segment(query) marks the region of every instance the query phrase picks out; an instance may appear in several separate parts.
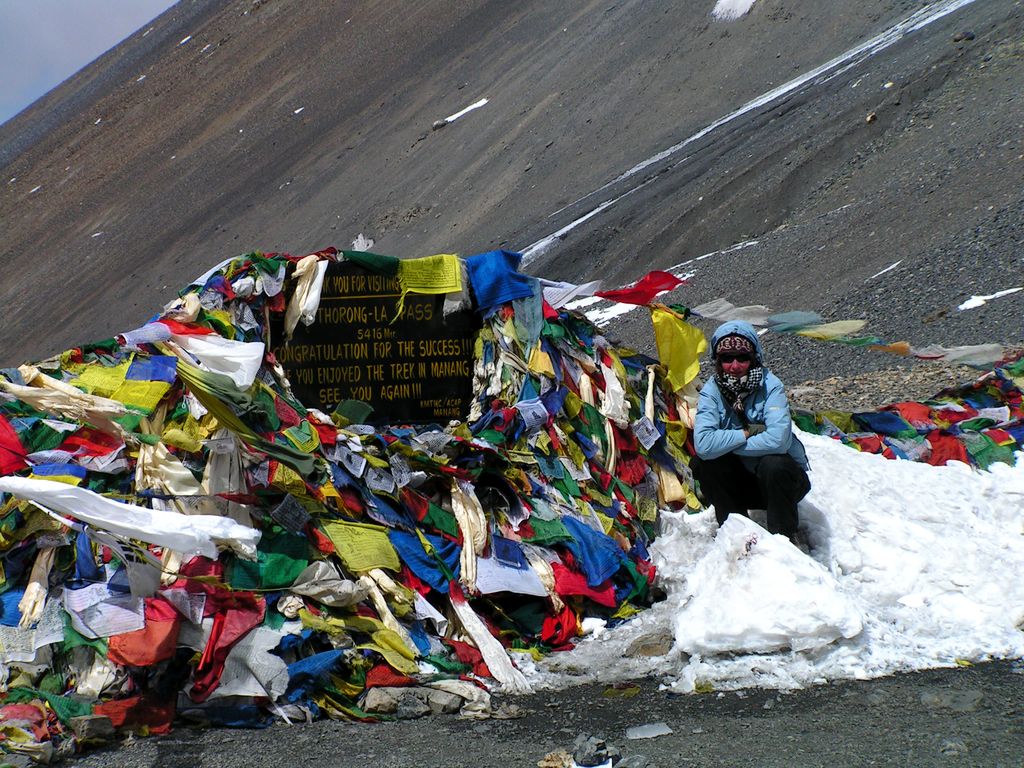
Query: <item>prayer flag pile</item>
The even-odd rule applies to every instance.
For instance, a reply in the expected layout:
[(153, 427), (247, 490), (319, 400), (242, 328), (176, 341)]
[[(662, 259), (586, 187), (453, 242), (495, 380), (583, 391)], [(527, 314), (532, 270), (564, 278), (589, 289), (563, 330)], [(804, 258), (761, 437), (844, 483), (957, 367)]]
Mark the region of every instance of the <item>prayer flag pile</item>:
[[(0, 637), (6, 693), (0, 700), (0, 747), (45, 758), (76, 749), (74, 724), (103, 715), (115, 727), (161, 734), (181, 715), (219, 724), (262, 725), (276, 718), (371, 718), (370, 691), (399, 686), (445, 693), (466, 714), (487, 714), (486, 684), (518, 692), (529, 688), (513, 659), (569, 647), (587, 615), (622, 621), (649, 603), (655, 573), (648, 554), (659, 508), (682, 504), (698, 509), (687, 469), (685, 388), (695, 377), (704, 337), (673, 310), (656, 307), (659, 348), (673, 360), (667, 371), (653, 360), (612, 343), (582, 317), (548, 303), (540, 281), (517, 272), (519, 255), (498, 251), (463, 259), (447, 255), (408, 260), (329, 249), (303, 257), (255, 253), (229, 260), (202, 277), (142, 328), (0, 374)], [(275, 351), (316, 317), (329, 267), (345, 262), (397, 281), (398, 293), (380, 327), (417, 313), (416, 295), (438, 296), (446, 310), (477, 312), (467, 417), (442, 423), (393, 423), (358, 400), (343, 399), (326, 412), (299, 401)], [(645, 302), (664, 288), (642, 285)]]

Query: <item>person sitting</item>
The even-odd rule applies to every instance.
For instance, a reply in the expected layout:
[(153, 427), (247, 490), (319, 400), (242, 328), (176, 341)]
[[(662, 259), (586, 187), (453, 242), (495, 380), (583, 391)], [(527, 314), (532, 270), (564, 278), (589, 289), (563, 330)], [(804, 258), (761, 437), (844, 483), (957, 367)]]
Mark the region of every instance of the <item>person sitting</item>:
[(703, 496), (714, 508), (720, 526), (730, 514), (747, 515), (750, 508), (767, 509), (767, 531), (785, 535), (796, 544), (799, 520), (797, 505), (812, 487), (807, 474), (809, 468), (804, 447), (793, 433), (789, 406), (782, 382), (763, 365), (763, 349), (753, 326), (743, 321), (730, 321), (721, 325), (712, 336), (711, 345), (714, 373), (700, 391), (694, 429), (695, 456), (689, 464)]

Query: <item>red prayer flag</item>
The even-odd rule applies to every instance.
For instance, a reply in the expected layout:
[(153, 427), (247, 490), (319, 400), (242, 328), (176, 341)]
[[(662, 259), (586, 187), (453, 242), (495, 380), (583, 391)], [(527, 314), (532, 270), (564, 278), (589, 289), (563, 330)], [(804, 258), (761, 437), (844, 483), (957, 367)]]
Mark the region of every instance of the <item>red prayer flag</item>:
[(192, 323), (184, 323), (168, 318), (160, 318), (155, 321), (168, 327), (172, 333), (179, 335), (209, 335), (215, 333), (211, 328)]
[(660, 293), (673, 289), (684, 283), (685, 281), (667, 272), (655, 270), (650, 272), (630, 287), (604, 291), (597, 291), (594, 295), (617, 302), (640, 305), (650, 304)]
[(7, 419), (0, 414), (0, 475), (7, 475), (27, 467), (25, 459), (26, 451), (19, 439), (16, 432)]

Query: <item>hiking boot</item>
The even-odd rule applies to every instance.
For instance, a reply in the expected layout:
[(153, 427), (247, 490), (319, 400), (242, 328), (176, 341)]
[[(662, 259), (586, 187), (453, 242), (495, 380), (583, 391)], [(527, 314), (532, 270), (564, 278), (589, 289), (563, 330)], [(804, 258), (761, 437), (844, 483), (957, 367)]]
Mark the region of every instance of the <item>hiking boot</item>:
[(800, 551), (809, 556), (811, 552), (810, 544), (806, 534), (803, 530), (798, 530), (788, 536), (788, 537), (792, 544), (797, 547)]

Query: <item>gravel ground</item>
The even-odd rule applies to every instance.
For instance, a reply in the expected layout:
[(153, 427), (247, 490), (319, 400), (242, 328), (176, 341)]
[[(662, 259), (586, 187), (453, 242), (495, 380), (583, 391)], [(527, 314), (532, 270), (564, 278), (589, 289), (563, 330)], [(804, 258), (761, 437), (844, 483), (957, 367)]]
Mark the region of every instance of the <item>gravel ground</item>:
[(856, 411), (873, 410), (896, 402), (925, 400), (945, 389), (973, 382), (981, 374), (978, 370), (964, 366), (950, 366), (937, 363), (919, 362), (904, 368), (893, 368), (845, 377), (836, 376), (815, 380), (809, 380), (792, 385), (787, 389), (791, 405), (795, 409), (815, 411), (825, 410)]
[[(681, 696), (658, 690), (658, 681), (648, 679), (611, 687), (587, 686), (495, 701), (518, 708), (520, 717), (479, 721), (446, 716), (373, 724), (322, 721), (298, 726), (279, 725), (258, 732), (180, 728), (166, 738), (136, 739), (69, 761), (76, 768), (102, 768), (114, 764), (130, 768), (241, 768), (254, 765), (332, 766), (347, 768), (504, 768), (543, 765), (554, 768), (568, 764), (558, 761), (557, 753), (572, 753), (579, 737), (597, 737), (619, 751), (631, 767), (670, 768), (681, 766), (747, 766), (763, 768), (798, 766), (924, 766), (1020, 768), (1024, 749), (1024, 679), (1019, 668), (1001, 661), (968, 668), (933, 670), (861, 682), (840, 682), (788, 693), (759, 690)], [(672, 733), (649, 739), (628, 739), (627, 729), (657, 723), (665, 723)]]

